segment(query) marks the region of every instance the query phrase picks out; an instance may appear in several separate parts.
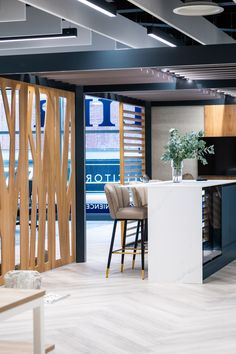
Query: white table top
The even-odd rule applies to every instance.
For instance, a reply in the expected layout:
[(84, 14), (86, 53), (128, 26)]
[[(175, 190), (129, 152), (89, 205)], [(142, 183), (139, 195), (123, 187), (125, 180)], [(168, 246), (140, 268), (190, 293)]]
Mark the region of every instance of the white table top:
[(45, 294), (45, 290), (18, 289), (8, 288), (1, 288), (0, 291), (0, 313), (24, 304), (44, 296)]
[(126, 183), (125, 187), (134, 187), (149, 188), (162, 187), (185, 188), (192, 187), (201, 188), (214, 186), (221, 185), (236, 183), (236, 180), (209, 180), (205, 181), (187, 180), (183, 180), (182, 182), (178, 183), (174, 183), (171, 181), (150, 181), (147, 183), (139, 182), (127, 184)]

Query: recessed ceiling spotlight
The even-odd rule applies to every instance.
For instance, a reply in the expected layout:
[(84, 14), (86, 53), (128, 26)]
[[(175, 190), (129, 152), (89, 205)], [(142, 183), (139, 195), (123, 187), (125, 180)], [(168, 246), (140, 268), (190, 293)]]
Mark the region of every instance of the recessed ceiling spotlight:
[[(173, 10), (174, 13), (179, 15), (188, 16), (202, 16), (213, 15), (218, 14), (224, 11), (224, 8), (220, 6), (216, 3), (211, 1), (186, 1), (184, 4), (174, 9)], [(233, 1), (236, 2), (236, 0)]]

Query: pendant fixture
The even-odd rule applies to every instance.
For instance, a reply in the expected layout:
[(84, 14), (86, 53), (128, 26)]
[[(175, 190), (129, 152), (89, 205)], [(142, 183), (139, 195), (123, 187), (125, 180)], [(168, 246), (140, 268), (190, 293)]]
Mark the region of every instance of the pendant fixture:
[[(186, 1), (184, 4), (174, 9), (173, 10), (174, 13), (179, 15), (186, 16), (200, 16), (215, 15), (220, 13), (224, 11), (224, 8), (220, 6), (216, 3), (212, 1)], [(236, 2), (236, 0), (233, 1)]]

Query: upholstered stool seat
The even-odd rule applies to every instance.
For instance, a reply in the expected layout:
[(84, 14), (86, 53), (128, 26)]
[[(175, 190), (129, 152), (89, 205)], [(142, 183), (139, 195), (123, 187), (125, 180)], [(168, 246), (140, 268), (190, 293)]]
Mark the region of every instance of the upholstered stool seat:
[[(116, 184), (106, 184), (104, 188), (108, 203), (111, 217), (114, 219), (114, 223), (110, 247), (107, 266), (106, 277), (108, 277), (110, 267), (111, 259), (113, 253), (117, 253), (121, 254), (121, 270), (123, 273), (124, 265), (124, 255), (128, 253), (129, 254), (133, 254), (133, 269), (138, 247), (137, 249), (138, 242), (139, 230), (141, 225), (141, 249), (140, 247), (142, 270), (142, 279), (144, 279), (144, 268), (145, 240), (145, 236), (146, 228), (145, 228), (147, 217), (147, 208), (140, 206), (130, 206), (130, 200), (129, 191), (127, 187)], [(135, 239), (133, 247), (127, 247), (126, 240), (127, 222), (131, 220), (138, 222), (137, 226)], [(116, 230), (117, 222), (119, 221), (124, 221), (124, 229), (122, 241), (122, 248), (118, 250), (114, 251), (113, 248)]]
[(117, 219), (119, 219), (126, 220), (124, 219), (131, 220), (143, 220), (147, 218), (147, 208), (141, 207), (127, 207), (125, 208), (121, 208), (117, 211), (116, 215)]

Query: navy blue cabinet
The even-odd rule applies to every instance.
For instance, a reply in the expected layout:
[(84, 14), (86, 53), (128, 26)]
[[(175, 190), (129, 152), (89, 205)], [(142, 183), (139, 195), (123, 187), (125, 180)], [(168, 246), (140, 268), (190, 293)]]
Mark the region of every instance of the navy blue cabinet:
[(227, 250), (228, 246), (236, 242), (236, 184), (232, 184), (232, 185), (223, 186), (222, 189), (222, 248)]
[[(206, 187), (206, 195), (209, 194), (210, 203), (209, 204), (211, 210), (208, 214), (210, 223), (209, 234), (209, 245), (218, 250), (217, 257), (211, 259), (207, 262), (204, 263), (204, 255), (203, 258), (203, 278), (206, 278), (232, 261), (236, 259), (236, 184), (233, 183), (228, 185), (222, 185), (218, 187), (214, 187), (215, 189), (210, 194)], [(204, 251), (204, 241), (203, 243), (203, 253)]]

